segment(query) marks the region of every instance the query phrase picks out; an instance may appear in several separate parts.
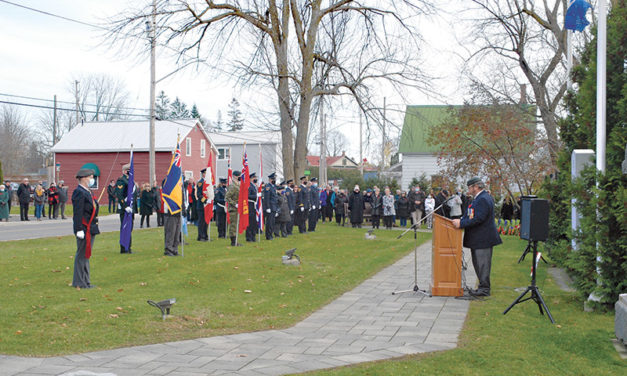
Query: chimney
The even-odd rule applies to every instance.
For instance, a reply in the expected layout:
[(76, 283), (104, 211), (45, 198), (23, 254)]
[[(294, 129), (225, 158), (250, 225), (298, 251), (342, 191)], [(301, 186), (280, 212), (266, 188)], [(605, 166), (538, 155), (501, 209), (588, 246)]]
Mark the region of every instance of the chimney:
[(529, 103), (527, 101), (526, 87), (527, 85), (525, 84), (521, 84), (520, 87), (520, 97), (519, 104), (525, 104)]

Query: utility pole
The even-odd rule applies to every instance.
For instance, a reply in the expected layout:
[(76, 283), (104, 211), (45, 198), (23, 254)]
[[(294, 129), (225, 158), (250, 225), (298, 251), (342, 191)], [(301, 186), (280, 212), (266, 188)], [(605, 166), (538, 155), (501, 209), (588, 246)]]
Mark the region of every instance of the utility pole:
[(147, 32), (149, 33), (150, 47), (150, 62), (151, 66), (150, 77), (150, 115), (149, 138), (149, 182), (153, 183), (156, 179), (155, 166), (155, 97), (156, 75), (155, 61), (156, 31), (156, 0), (152, 0), (152, 21), (146, 21)]
[(360, 172), (363, 179), (364, 171), (363, 148), (363, 132), (362, 115), (361, 108), (359, 111), (359, 138), (360, 158)]
[(53, 126), (52, 143), (53, 147), (56, 143), (57, 133), (57, 97), (58, 96), (54, 95), (54, 101), (53, 120)]
[(79, 122), (79, 98), (78, 85), (79, 83), (76, 79), (75, 81), (75, 91), (76, 109), (76, 126), (78, 126)]
[(386, 97), (384, 97), (383, 110), (383, 117), (382, 132), (382, 136), (381, 157), (381, 173), (384, 169), (385, 165), (385, 158), (386, 136), (385, 130), (386, 126)]
[(320, 166), (319, 177), (321, 186), (326, 185), (327, 177), (326, 152), (326, 118), (324, 114), (324, 106), (323, 97), (321, 97), (320, 104), (320, 111), (321, 129), (320, 158)]

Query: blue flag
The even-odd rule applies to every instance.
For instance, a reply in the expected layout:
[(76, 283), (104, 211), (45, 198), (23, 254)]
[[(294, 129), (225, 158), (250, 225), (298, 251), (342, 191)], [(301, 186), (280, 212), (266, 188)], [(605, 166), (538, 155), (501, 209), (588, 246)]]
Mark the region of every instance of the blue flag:
[(124, 216), (122, 228), (120, 232), (120, 243), (127, 251), (130, 249), (131, 235), (133, 227), (133, 214), (132, 210), (134, 206), (133, 200), (134, 196), (135, 187), (134, 176), (134, 172), (133, 151), (131, 150), (130, 166), (128, 182), (127, 189), (127, 196), (125, 202), (127, 207), (131, 207), (131, 213), (125, 211)]
[(590, 23), (586, 18), (586, 13), (588, 9), (592, 7), (589, 3), (583, 0), (570, 0), (569, 5), (566, 12), (565, 19), (565, 23), (564, 27), (567, 29), (577, 31), (583, 31)]
[(181, 167), (181, 154), (178, 140), (177, 145), (167, 176), (163, 185), (162, 194), (164, 206), (164, 211), (170, 214), (176, 214), (181, 212), (183, 199), (183, 183)]

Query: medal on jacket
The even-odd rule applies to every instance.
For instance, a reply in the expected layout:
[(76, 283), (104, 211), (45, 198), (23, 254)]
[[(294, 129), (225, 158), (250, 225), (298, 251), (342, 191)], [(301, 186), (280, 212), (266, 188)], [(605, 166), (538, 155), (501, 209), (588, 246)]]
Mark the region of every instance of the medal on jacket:
[(468, 208), (469, 211), (468, 215), (469, 219), (473, 219), (474, 217), (474, 209), (472, 208), (472, 204), (470, 204)]

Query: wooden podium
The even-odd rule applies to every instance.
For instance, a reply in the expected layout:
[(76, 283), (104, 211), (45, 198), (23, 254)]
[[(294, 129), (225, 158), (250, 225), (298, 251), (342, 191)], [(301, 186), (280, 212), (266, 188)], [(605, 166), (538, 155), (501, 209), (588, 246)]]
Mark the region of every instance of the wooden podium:
[(434, 213), (432, 252), (432, 277), (431, 292), (433, 296), (463, 296), (463, 291), (461, 284), (462, 254), (462, 230), (455, 228), (451, 220)]

